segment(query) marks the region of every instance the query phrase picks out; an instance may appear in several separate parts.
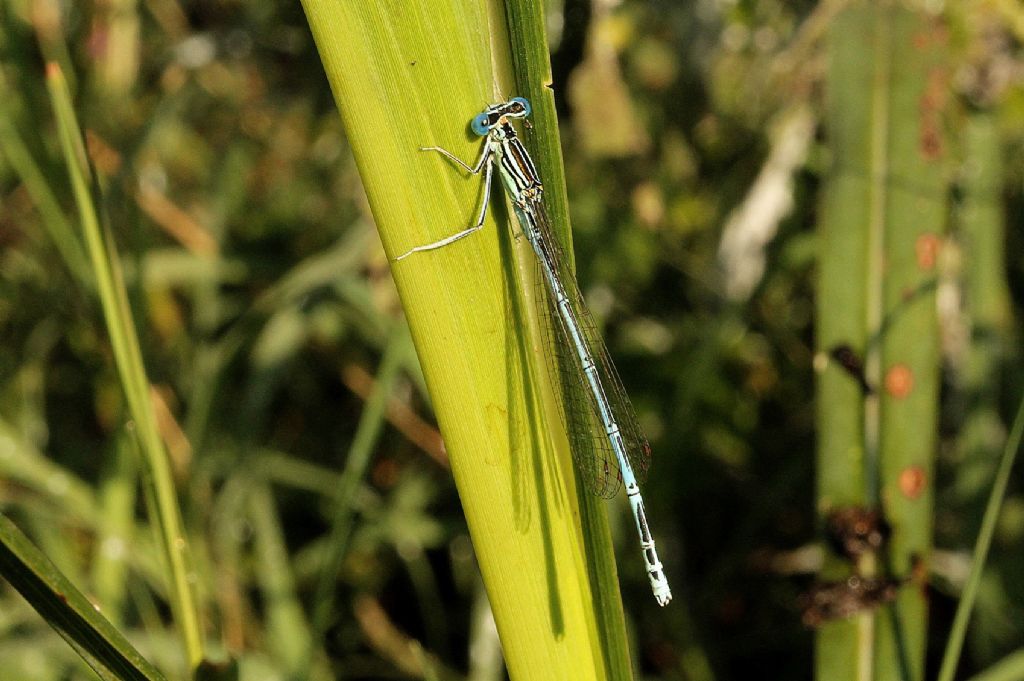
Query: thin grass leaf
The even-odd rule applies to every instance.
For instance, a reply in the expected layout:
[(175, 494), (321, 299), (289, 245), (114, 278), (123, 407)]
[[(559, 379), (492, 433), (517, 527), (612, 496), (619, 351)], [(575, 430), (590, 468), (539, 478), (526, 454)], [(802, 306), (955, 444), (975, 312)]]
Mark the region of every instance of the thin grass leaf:
[(322, 676), (311, 677), (308, 673), (296, 674), (311, 644), (310, 626), (296, 592), (293, 575), (284, 541), (283, 531), (270, 488), (265, 483), (257, 482), (249, 487), (248, 515), (252, 522), (256, 554), (256, 571), (266, 611), (266, 630), (274, 656), (281, 664), (288, 678), (322, 678)]
[[(45, 176), (39, 167), (16, 127), (13, 119), (10, 101), (0, 102), (0, 153), (18, 175), (32, 199), (40, 215), (41, 221), (68, 268), (78, 281), (85, 286), (91, 287), (92, 279), (81, 241), (75, 234)], [(0, 92), (8, 87), (0, 71)]]
[[(957, 229), (966, 265), (964, 273), (965, 307), (969, 311), (970, 334), (960, 375), (960, 390), (970, 398), (957, 439), (958, 462), (954, 497), (967, 511), (968, 527), (980, 526), (971, 567), (951, 628), (938, 678), (944, 680), (954, 676), (977, 594), (991, 537), (989, 523), (994, 521), (990, 514), (998, 512), (1005, 492), (1004, 466), (1012, 465), (1014, 443), (1008, 440), (1000, 412), (1001, 375), (1007, 349), (1012, 347), (1009, 330), (1013, 325), (1005, 258), (1006, 229), (1002, 187), (1006, 181), (1003, 160), (1005, 142), (1000, 133), (997, 113), (986, 106), (968, 110), (963, 131), (962, 198), (956, 211)], [(1014, 668), (1013, 655), (980, 676), (997, 678)], [(1016, 678), (1024, 678), (1024, 672), (1018, 671)]]
[(958, 605), (938, 677), (938, 681), (950, 681), (954, 678), (970, 616), (980, 585), (985, 563), (1005, 496), (1010, 474), (1024, 434), (1024, 398), (1022, 398), (1002, 455), (992, 487), (972, 557), (970, 572)]
[(60, 68), (52, 63), (47, 68), (47, 84), (56, 117), (59, 136), (79, 214), (80, 221), (118, 372), (142, 450), (146, 472), (144, 489), (152, 516), (157, 525), (168, 565), (172, 608), (190, 669), (203, 659), (203, 645), (187, 543), (184, 533), (168, 458), (158, 430), (149, 394), (150, 386), (144, 366), (118, 258), (108, 229), (101, 222), (94, 194), (96, 187), (67, 86)]
[(139, 455), (137, 443), (132, 433), (120, 432), (117, 438), (113, 458), (108, 463), (99, 491), (99, 503), (101, 507), (101, 515), (98, 525), (99, 530), (90, 577), (97, 598), (108, 610), (114, 625), (120, 625), (119, 617), (126, 597), (126, 579), (128, 572), (128, 554), (134, 529)]
[(104, 681), (165, 681), (165, 677), (144, 659), (114, 626), (109, 623), (81, 592), (75, 588), (6, 516), (0, 516), (0, 573), (75, 650)]
[(92, 526), (99, 517), (98, 503), (89, 485), (69, 471), (49, 459), (23, 438), (13, 425), (0, 417), (0, 476), (9, 484), (23, 485), (63, 508), (69, 517), (76, 519), (85, 526)]

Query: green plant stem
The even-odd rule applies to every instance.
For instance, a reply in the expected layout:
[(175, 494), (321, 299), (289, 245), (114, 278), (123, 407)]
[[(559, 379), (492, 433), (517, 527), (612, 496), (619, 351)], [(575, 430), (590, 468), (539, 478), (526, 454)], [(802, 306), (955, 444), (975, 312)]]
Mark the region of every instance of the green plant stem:
[(877, 611), (875, 678), (881, 681), (911, 681), (924, 679), (928, 615), (923, 580), (914, 578), (926, 574), (932, 543), (935, 486), (934, 463), (938, 448), (940, 364), (939, 335), (935, 296), (940, 254), (947, 230), (949, 145), (943, 124), (948, 99), (947, 34), (925, 10), (893, 3), (874, 10), (891, 43), (889, 130), (885, 165), (878, 168), (886, 172), (884, 247), (880, 263), (884, 314), (878, 326), (868, 327), (871, 337), (867, 353), (878, 351), (880, 372), (874, 384), (879, 404), (878, 497), (884, 516), (894, 531), (878, 562), (883, 577), (909, 580), (900, 587), (895, 600)]
[[(822, 211), (818, 342), (823, 357), (844, 345), (863, 358), (863, 376), (857, 379), (832, 361), (820, 374), (818, 409), (818, 508), (823, 520), (831, 511), (860, 506), (880, 510), (894, 531), (882, 554), (866, 554), (854, 562), (830, 553), (821, 574), (823, 580), (842, 580), (855, 572), (865, 578), (904, 578), (916, 574), (915, 561), (926, 561), (931, 545), (933, 471), (938, 419), (938, 333), (934, 301), (937, 255), (945, 227), (946, 151), (941, 118), (947, 90), (942, 68), (945, 35), (928, 15), (895, 2), (848, 2), (830, 28), (827, 121), (834, 165), (827, 184)], [(895, 603), (822, 625), (817, 637), (817, 678), (830, 680), (922, 679), (927, 612), (920, 584), (911, 580), (899, 590)]]

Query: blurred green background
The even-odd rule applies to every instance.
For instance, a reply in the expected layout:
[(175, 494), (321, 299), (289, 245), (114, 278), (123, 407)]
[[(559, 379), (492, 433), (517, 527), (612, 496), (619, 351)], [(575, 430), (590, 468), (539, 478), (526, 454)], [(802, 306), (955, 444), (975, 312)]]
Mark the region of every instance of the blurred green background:
[[(180, 669), (178, 642), (169, 629), (160, 555), (145, 519), (123, 395), (82, 249), (71, 235), (77, 218), (43, 77), (46, 61), (58, 62), (69, 79), (122, 263), (199, 574), (199, 600), (215, 654), (238, 656), (244, 679), (285, 679), (312, 647), (340, 676), (351, 679), (426, 678), (503, 678), (500, 654), (455, 489), (382, 250), (302, 8), (297, 1), (1, 0), (0, 13), (0, 501), (3, 511), (160, 667)], [(826, 32), (841, 2), (567, 0), (549, 3), (548, 23), (579, 278), (653, 447), (654, 463), (644, 494), (677, 601), (663, 611), (651, 599), (624, 500), (609, 503), (634, 658), (643, 679), (738, 679), (758, 670), (774, 679), (806, 679), (812, 671), (813, 632), (802, 624), (798, 602), (822, 562), (815, 508), (815, 366), (816, 220), (830, 152), (824, 119)], [(957, 150), (969, 116), (985, 112), (999, 136), (1003, 163), (990, 188), (1007, 220), (1003, 256), (989, 285), (1005, 312), (983, 347), (1000, 380), (986, 387), (997, 412), (976, 426), (977, 391), (965, 389), (973, 355), (955, 225), (939, 270), (943, 381), (930, 621), (929, 670), (940, 656), (990, 480), (991, 465), (961, 466), (968, 424), (998, 432), (1022, 386), (1019, 313), (1024, 290), (1024, 49), (1024, 10), (1010, 2), (970, 2), (946, 9), (953, 94), (943, 125)], [(1017, 475), (1001, 518), (961, 670), (966, 676), (1024, 647), (1024, 503)], [(91, 678), (81, 662), (15, 592), (4, 586), (0, 598), (0, 677), (35, 680)], [(341, 537), (331, 536), (346, 464), (362, 453), (372, 455)], [(323, 555), (340, 540), (345, 548), (339, 581), (329, 604), (315, 600)], [(949, 214), (958, 215), (960, 166), (954, 153)]]

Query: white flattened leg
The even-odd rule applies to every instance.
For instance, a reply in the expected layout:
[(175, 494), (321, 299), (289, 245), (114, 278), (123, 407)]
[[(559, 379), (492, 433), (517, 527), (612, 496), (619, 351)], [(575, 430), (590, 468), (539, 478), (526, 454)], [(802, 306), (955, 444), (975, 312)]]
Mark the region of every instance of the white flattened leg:
[(489, 144), (485, 142), (483, 150), (475, 166), (472, 167), (455, 155), (447, 150), (440, 147), (433, 146), (429, 147), (420, 147), (419, 151), (434, 151), (440, 153), (450, 160), (456, 163), (472, 174), (478, 174), (486, 161), (491, 152), (491, 148)]
[(490, 146), (485, 144), (485, 148), (477, 164), (476, 168), (472, 168), (446, 150), (437, 147), (421, 148), (425, 151), (438, 151), (459, 164), (475, 175), (479, 173), (482, 166), (487, 164), (483, 185), (483, 196), (481, 202), (481, 207), (476, 224), (458, 233), (435, 242), (415, 247), (395, 258), (394, 261), (399, 261), (414, 253), (432, 250), (445, 246), (461, 239), (477, 231), (483, 227), (489, 202), (491, 183), (493, 175), (493, 165), (487, 162), (492, 152)]

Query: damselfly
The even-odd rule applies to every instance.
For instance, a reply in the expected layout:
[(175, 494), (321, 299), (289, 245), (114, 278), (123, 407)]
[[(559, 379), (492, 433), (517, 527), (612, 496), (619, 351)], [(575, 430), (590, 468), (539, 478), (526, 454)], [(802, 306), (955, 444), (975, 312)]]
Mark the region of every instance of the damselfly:
[(650, 463), (650, 448), (604, 344), (595, 327), (573, 275), (552, 232), (543, 203), (543, 186), (535, 166), (510, 121), (527, 117), (532, 108), (526, 99), (519, 97), (490, 106), (472, 120), (471, 129), (485, 139), (480, 157), (473, 167), (441, 147), (425, 147), (422, 151), (436, 151), (474, 175), (484, 171), (483, 198), (477, 220), (471, 227), (449, 237), (412, 249), (395, 259), (399, 261), (414, 253), (436, 249), (462, 239), (483, 227), (495, 167), (510, 198), (521, 227), (535, 253), (546, 288), (544, 295), (549, 305), (553, 331), (560, 356), (550, 358), (566, 392), (564, 415), (574, 458), (584, 480), (595, 494), (611, 498), (624, 483), (637, 527), (647, 571), (655, 598), (661, 606), (671, 601), (671, 593), (649, 529), (636, 475), (644, 475)]

